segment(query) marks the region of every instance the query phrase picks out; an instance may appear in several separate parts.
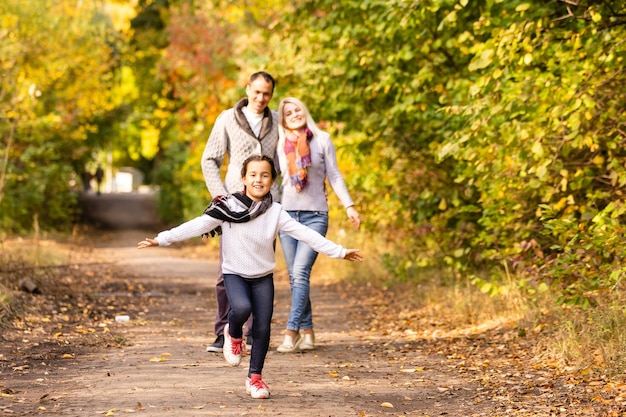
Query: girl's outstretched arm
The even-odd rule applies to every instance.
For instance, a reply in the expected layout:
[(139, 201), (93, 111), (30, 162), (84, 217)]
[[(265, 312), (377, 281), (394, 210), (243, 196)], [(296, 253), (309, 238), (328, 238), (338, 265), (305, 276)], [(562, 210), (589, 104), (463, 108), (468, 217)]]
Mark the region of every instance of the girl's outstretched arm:
[(145, 240), (140, 241), (137, 246), (138, 248), (139, 249), (140, 249), (153, 246), (159, 246), (159, 244), (157, 240), (156, 239), (146, 238), (145, 239)]
[(359, 252), (359, 249), (346, 249), (346, 254), (344, 258), (345, 259), (351, 261), (362, 261), (362, 256)]

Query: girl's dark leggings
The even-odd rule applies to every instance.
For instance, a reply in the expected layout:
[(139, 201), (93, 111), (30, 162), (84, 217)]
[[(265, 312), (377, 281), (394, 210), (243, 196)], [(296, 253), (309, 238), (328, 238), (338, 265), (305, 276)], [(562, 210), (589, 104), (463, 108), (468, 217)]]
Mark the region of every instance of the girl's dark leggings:
[(261, 374), (269, 346), (270, 339), (271, 321), (273, 313), (274, 292), (273, 273), (260, 278), (246, 278), (233, 274), (224, 274), (224, 282), (231, 309), (228, 317), (229, 321), (230, 335), (234, 338), (243, 338), (243, 325), (252, 313), (254, 324), (252, 329), (253, 343), (248, 374)]

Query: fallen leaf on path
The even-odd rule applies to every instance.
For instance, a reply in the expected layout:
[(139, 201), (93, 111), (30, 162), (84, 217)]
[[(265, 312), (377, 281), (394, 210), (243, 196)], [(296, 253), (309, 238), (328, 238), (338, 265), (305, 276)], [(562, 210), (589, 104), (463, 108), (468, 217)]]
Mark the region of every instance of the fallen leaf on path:
[(392, 404), (388, 402), (384, 402), (380, 404), (381, 407), (388, 408), (394, 408), (393, 404)]
[(422, 372), (426, 369), (423, 367), (415, 367), (413, 368), (405, 368), (400, 371), (410, 373), (417, 372)]
[(338, 377), (339, 373), (339, 371), (333, 370), (331, 371), (329, 371), (328, 374), (330, 377), (334, 378)]
[(64, 359), (73, 359), (74, 357), (74, 355), (70, 354), (63, 354), (62, 357)]
[(164, 357), (152, 357), (151, 359), (150, 357), (150, 362), (165, 362), (167, 359)]

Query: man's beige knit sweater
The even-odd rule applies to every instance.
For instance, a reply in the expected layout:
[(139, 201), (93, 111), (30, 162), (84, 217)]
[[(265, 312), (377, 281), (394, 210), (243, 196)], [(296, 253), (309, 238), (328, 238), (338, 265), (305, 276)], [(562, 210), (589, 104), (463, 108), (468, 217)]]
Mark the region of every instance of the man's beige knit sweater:
[[(204, 150), (201, 164), (205, 181), (212, 198), (221, 195), (231, 194), (238, 191), (243, 191), (243, 184), (241, 176), (241, 171), (243, 163), (248, 157), (255, 154), (265, 155), (276, 161), (276, 148), (278, 140), (278, 117), (276, 112), (266, 108), (260, 132), (258, 138), (252, 131), (242, 110), (248, 103), (248, 98), (243, 98), (232, 108), (224, 111), (217, 118)], [(227, 173), (223, 182), (221, 178), (220, 169), (226, 156), (228, 159)], [(276, 186), (273, 186), (272, 195), (277, 198)]]

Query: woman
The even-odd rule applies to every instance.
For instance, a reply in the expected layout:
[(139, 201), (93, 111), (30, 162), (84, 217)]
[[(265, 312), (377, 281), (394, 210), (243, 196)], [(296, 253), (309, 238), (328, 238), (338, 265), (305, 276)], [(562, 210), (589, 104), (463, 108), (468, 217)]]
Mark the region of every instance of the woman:
[(262, 371), (270, 340), (270, 328), (273, 311), (274, 290), (273, 271), (275, 264), (274, 241), (279, 231), (306, 242), (317, 250), (333, 258), (362, 261), (362, 257), (356, 249), (347, 249), (330, 241), (295, 221), (283, 211), (280, 204), (272, 202), (270, 189), (277, 176), (272, 158), (256, 155), (250, 157), (244, 162), (241, 173), (244, 185), (244, 191), (225, 196), (217, 196), (202, 215), (172, 229), (160, 232), (155, 239), (147, 238), (137, 244), (140, 249), (153, 246), (166, 246), (172, 243), (203, 235), (221, 227), (224, 282), (231, 309), (224, 332), (223, 354), (227, 362), (234, 366), (238, 366), (245, 351), (242, 327), (252, 312), (254, 323), (252, 330), (253, 343), (248, 374), (245, 384), (247, 393), (253, 398), (264, 399), (270, 396), (269, 388), (262, 378)]
[[(305, 105), (296, 98), (288, 97), (280, 102), (278, 111), (279, 137), (277, 152), (282, 179), (282, 196), (281, 201), (283, 208), (292, 218), (325, 236), (328, 228), (328, 207), (325, 186), (326, 178), (346, 209), (349, 220), (358, 229), (360, 225), (360, 218), (338, 168), (335, 148), (328, 134), (319, 129)], [(290, 312), (283, 341), (276, 351), (283, 353), (293, 352), (297, 350), (314, 350), (315, 344), (312, 310), (309, 296), (311, 271), (318, 254), (307, 245), (283, 233), (279, 233), (280, 240), (289, 275), (292, 298)]]

